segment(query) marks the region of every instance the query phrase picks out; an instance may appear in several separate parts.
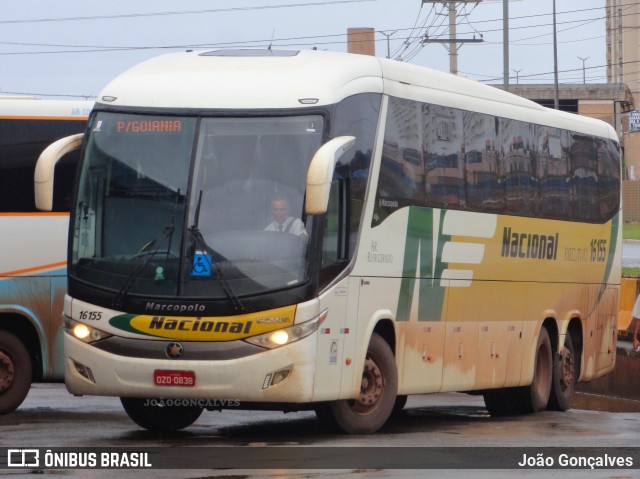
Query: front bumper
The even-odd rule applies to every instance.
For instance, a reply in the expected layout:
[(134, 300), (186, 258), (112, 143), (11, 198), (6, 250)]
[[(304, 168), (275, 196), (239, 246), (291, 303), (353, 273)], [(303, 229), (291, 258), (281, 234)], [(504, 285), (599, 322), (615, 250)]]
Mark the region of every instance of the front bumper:
[[(304, 403), (313, 401), (313, 392), (317, 333), (301, 340), (279, 348), (231, 360), (202, 360), (166, 359), (122, 356), (105, 351), (77, 339), (68, 334), (64, 334), (65, 366), (65, 382), (70, 393), (77, 395), (132, 397), (210, 399), (260, 402)], [(195, 386), (158, 386), (153, 383), (155, 370), (170, 371), (193, 371), (196, 378)], [(276, 384), (264, 387), (268, 375), (290, 368), (287, 378)], [(183, 342), (186, 350), (191, 343)], [(141, 344), (150, 341), (142, 339)]]

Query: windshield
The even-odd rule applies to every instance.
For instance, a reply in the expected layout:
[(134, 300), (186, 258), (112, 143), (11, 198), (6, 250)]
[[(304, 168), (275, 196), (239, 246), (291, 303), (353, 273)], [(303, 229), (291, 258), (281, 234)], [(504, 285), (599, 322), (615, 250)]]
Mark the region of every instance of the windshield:
[(321, 116), (217, 118), (169, 117), (99, 112), (92, 119), (82, 167), (75, 212), (70, 274), (77, 278), (115, 291), (118, 298), (130, 295), (223, 298), (238, 302), (238, 298), (298, 284), (307, 279), (307, 254), (311, 228), (303, 213), (307, 169), (313, 154), (321, 146), (323, 121)]

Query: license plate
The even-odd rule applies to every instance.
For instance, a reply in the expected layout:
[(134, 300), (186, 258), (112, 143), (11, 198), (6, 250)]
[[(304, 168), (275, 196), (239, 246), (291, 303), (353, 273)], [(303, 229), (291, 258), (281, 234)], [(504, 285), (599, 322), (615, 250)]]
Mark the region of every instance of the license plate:
[(154, 372), (154, 384), (157, 386), (170, 386), (193, 387), (196, 383), (195, 371), (156, 370)]

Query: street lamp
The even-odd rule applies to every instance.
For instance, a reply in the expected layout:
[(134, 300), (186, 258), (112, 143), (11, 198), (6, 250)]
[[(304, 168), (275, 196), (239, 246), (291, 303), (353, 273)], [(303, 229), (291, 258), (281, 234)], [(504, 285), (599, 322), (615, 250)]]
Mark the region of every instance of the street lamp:
[(390, 38), (393, 34), (397, 33), (397, 30), (390, 33), (385, 32), (383, 31), (379, 31), (379, 33), (385, 36), (386, 36), (387, 42), (387, 58), (390, 59)]
[(512, 69), (516, 74), (516, 84), (519, 84), (519, 72), (523, 71), (523, 69), (518, 70), (514, 69)]
[(587, 57), (583, 58), (578, 56), (577, 58), (581, 60), (583, 64), (582, 68), (583, 72), (583, 84), (587, 83), (586, 82), (585, 71), (585, 61), (591, 57)]

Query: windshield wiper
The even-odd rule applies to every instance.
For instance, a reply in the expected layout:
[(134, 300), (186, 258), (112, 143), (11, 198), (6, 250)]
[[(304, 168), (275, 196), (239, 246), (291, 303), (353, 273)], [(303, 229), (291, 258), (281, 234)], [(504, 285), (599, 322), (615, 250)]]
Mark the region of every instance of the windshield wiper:
[(233, 291), (223, 274), (219, 266), (219, 261), (226, 261), (226, 259), (207, 245), (203, 237), (199, 228), (199, 223), (200, 211), (202, 200), (203, 191), (200, 190), (194, 217), (194, 223), (188, 229), (194, 240), (194, 246), (192, 256), (192, 266), (195, 259), (195, 256), (199, 250), (203, 251), (201, 255), (207, 263), (210, 270), (214, 272), (215, 276), (226, 295), (231, 301), (235, 310), (246, 310), (238, 296)]
[[(138, 251), (131, 259), (146, 257), (146, 259), (131, 272), (125, 280), (122, 287), (115, 296), (113, 303), (114, 307), (120, 307), (124, 299), (139, 277), (148, 265), (153, 257), (159, 254), (166, 254), (165, 259), (165, 268), (168, 261), (171, 251), (172, 238), (175, 231), (175, 219), (178, 207), (180, 195), (180, 189), (177, 190), (176, 196), (176, 200), (173, 213), (169, 223), (158, 236), (142, 246)], [(156, 244), (164, 237), (168, 238), (166, 251), (161, 249), (159, 244), (154, 250), (149, 249)], [(156, 274), (155, 280), (164, 279), (161, 272)]]

